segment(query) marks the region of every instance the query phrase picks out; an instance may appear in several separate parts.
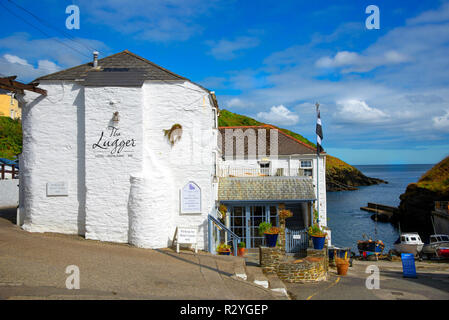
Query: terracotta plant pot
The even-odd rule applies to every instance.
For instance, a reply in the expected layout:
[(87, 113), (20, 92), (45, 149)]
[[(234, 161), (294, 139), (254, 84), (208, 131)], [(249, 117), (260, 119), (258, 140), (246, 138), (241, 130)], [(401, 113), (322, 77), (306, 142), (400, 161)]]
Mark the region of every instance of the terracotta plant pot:
[(340, 275), (345, 276), (347, 273), (349, 265), (349, 262), (339, 262), (341, 263), (337, 263), (337, 274)]
[(242, 257), (244, 256), (246, 252), (246, 248), (238, 248), (238, 253), (237, 251), (238, 256)]

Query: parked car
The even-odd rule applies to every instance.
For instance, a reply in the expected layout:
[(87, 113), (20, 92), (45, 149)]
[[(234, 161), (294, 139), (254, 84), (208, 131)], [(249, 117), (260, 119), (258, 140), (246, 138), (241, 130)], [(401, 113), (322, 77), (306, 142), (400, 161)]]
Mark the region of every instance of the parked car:
[(429, 243), (424, 245), (423, 247), (422, 254), (424, 258), (439, 257), (449, 257), (449, 237), (448, 235), (436, 234), (437, 235), (432, 235), (431, 234)]

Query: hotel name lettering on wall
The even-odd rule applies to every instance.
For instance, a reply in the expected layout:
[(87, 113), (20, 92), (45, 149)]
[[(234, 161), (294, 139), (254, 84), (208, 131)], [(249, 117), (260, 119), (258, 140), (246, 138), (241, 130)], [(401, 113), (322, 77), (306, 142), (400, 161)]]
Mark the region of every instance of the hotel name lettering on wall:
[[(132, 138), (122, 138), (121, 134), (120, 129), (112, 126), (108, 126), (107, 131), (101, 131), (98, 141), (92, 145), (92, 149), (97, 149), (104, 150), (109, 152), (108, 156), (124, 157), (123, 153), (127, 153), (128, 157), (132, 157), (133, 150), (136, 146), (136, 140)], [(96, 155), (100, 157), (103, 155)]]

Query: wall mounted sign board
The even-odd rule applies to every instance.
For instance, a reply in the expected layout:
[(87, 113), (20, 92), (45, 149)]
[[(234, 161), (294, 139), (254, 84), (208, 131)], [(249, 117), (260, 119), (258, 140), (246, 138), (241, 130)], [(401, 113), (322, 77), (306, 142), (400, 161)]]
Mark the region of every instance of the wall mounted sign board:
[(181, 203), (181, 214), (201, 214), (201, 190), (198, 185), (194, 182), (190, 180), (181, 190), (181, 197), (180, 195)]
[(182, 227), (177, 227), (175, 233), (174, 240), (173, 238), (173, 243), (177, 242), (176, 243), (176, 252), (179, 253), (179, 245), (182, 244), (186, 244), (195, 245), (195, 253), (197, 253), (197, 232), (196, 228)]
[(62, 182), (48, 182), (46, 187), (47, 195), (48, 196), (68, 196), (68, 182), (64, 181)]

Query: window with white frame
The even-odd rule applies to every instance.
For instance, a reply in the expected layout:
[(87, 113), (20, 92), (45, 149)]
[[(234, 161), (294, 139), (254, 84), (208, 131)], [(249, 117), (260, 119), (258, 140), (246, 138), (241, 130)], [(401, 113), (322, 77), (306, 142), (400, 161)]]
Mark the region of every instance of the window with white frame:
[(312, 167), (312, 161), (310, 160), (301, 160), (300, 163), (300, 167), (303, 169), (311, 169)]

